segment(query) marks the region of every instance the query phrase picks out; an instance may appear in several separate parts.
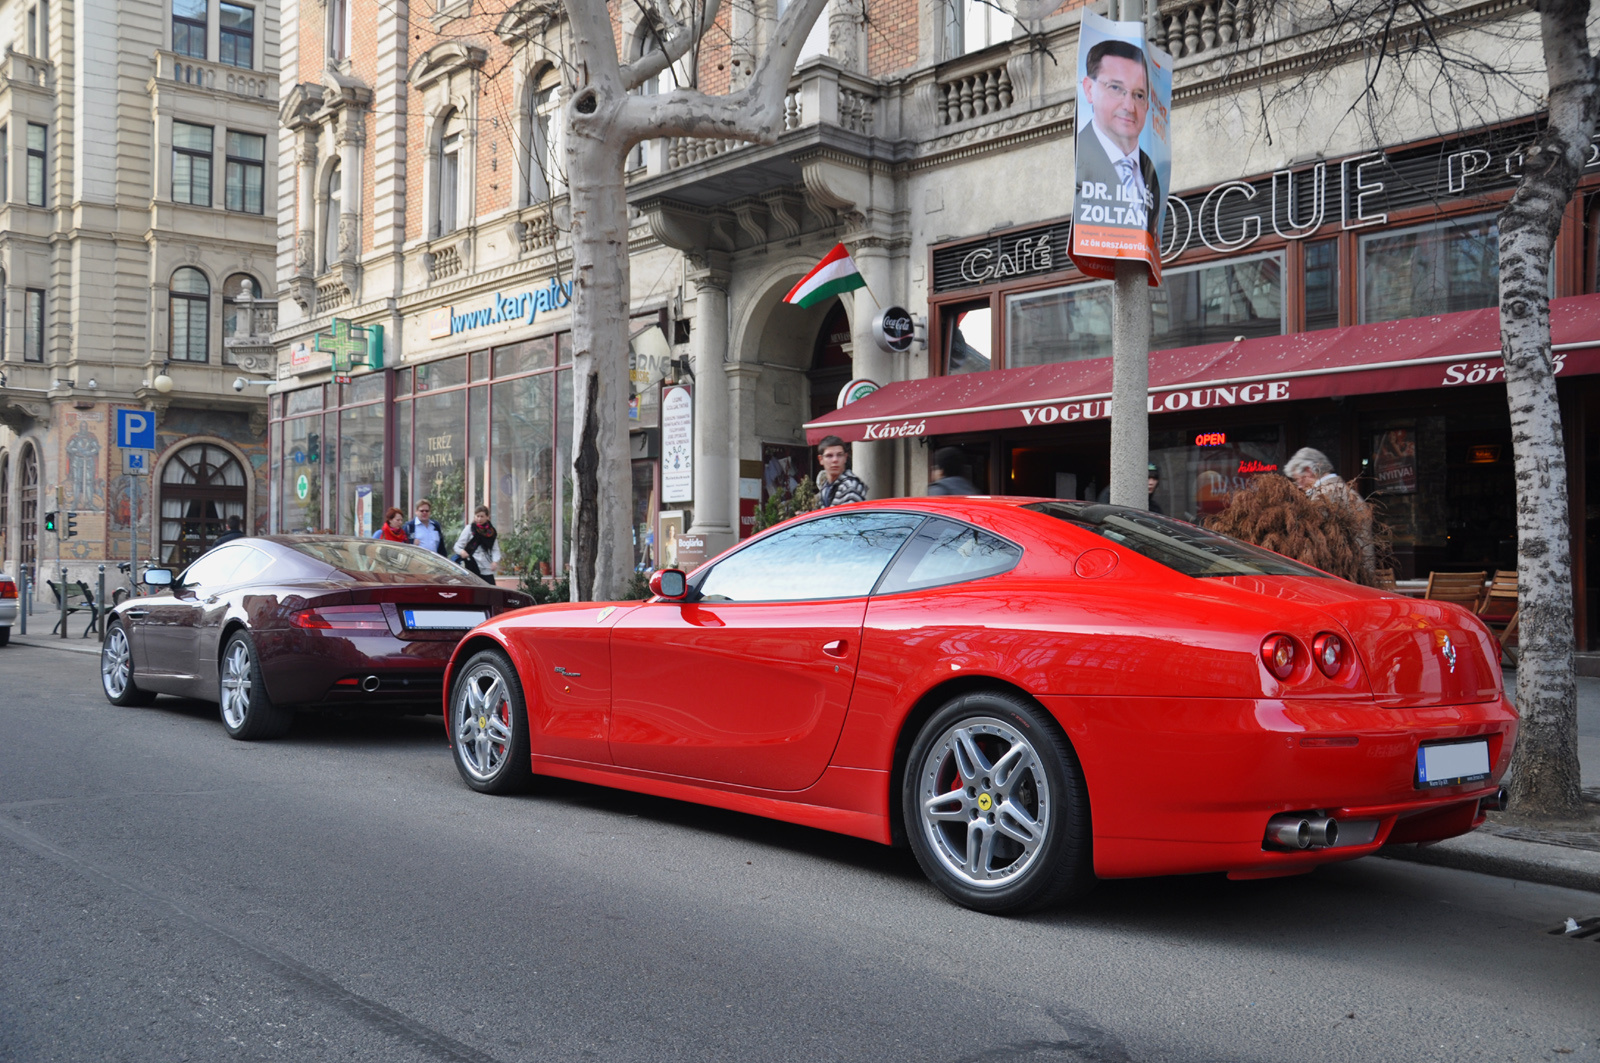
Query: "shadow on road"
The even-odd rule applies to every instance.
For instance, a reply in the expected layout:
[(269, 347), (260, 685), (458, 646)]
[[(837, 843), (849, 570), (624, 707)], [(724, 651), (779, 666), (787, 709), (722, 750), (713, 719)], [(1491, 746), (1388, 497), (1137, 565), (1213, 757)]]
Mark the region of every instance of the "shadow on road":
[[(398, 715), (392, 712), (352, 709), (299, 713), (288, 736), (262, 743), (269, 746), (305, 746), (383, 748), (445, 746), (442, 715)], [(155, 712), (215, 724), (219, 739), (226, 739), (217, 703), (160, 694), (152, 705), (134, 711)]]

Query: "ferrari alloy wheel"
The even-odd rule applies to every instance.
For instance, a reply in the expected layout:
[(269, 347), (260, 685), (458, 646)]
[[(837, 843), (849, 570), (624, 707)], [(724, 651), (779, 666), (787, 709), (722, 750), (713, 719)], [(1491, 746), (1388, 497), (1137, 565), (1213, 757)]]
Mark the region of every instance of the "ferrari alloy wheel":
[(497, 650), (484, 650), (471, 657), (458, 674), (451, 693), (449, 725), (453, 754), (459, 771), (468, 786), (482, 793), (503, 794), (524, 790), (532, 779), (526, 708), (518, 676), (511, 662)]
[(263, 683), (252, 641), (246, 633), (237, 630), (225, 644), (220, 662), (219, 699), (222, 720), (230, 736), (241, 741), (280, 737), (292, 726), (293, 712), (272, 704)]
[(1083, 891), (1092, 883), (1087, 795), (1076, 759), (1057, 723), (1035, 705), (1018, 695), (1000, 691), (964, 694), (942, 708), (924, 725), (911, 750), (903, 792), (906, 829), (915, 855), (927, 876), (955, 901), (975, 909), (998, 913), (1016, 912), (1046, 906)]
[(102, 684), (105, 695), (112, 704), (121, 706), (150, 704), (154, 699), (154, 694), (140, 689), (135, 685), (130, 640), (126, 627), (121, 621), (113, 621), (109, 626), (102, 646), (101, 663)]

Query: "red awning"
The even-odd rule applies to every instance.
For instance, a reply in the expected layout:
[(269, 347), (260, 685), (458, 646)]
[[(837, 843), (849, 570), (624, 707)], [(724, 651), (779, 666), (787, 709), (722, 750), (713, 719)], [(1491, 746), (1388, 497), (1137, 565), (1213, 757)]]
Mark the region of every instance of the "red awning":
[[(1149, 409), (1153, 413), (1245, 406), (1302, 399), (1451, 387), (1502, 381), (1498, 310), (1491, 309), (1155, 352), (1150, 355)], [(937, 377), (894, 383), (804, 426), (811, 444), (830, 434), (853, 441), (1028, 427), (1106, 418), (1111, 390), (1111, 359), (1104, 358), (1043, 366)], [(1551, 301), (1552, 334), (1558, 376), (1600, 373), (1600, 293)]]

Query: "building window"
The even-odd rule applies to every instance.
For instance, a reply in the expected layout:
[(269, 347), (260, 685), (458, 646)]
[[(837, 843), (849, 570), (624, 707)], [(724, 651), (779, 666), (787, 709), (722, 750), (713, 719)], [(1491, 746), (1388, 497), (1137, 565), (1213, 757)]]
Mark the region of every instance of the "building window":
[(243, 5), (224, 2), (220, 4), (219, 33), (219, 62), (245, 69), (253, 68), (254, 24), (254, 9)]
[(42, 289), (25, 289), (26, 299), (24, 329), (24, 362), (42, 362), (44, 346), (45, 293)]
[(207, 15), (207, 0), (172, 0), (172, 50), (180, 56), (201, 59), (206, 59)]
[(529, 113), (528, 157), (526, 163), (529, 205), (552, 199), (553, 192), (559, 185), (555, 168), (557, 160), (554, 137), (559, 126), (555, 118), (560, 107), (559, 81), (555, 74), (547, 74), (542, 84), (537, 84), (532, 91)]
[(174, 361), (208, 362), (209, 282), (200, 271), (191, 267), (181, 267), (172, 276), (169, 295), (169, 354)]
[(949, 333), (947, 345), (947, 372), (954, 374), (988, 370), (993, 367), (992, 355), (993, 314), (988, 301), (946, 310), (944, 320), (948, 323)]
[(440, 236), (456, 231), (458, 224), (462, 138), (460, 117), (458, 112), (450, 111), (440, 124), (440, 151), (438, 173), (436, 213), (437, 220), (435, 236)]
[(205, 207), (212, 206), (211, 184), (213, 128), (173, 121), (173, 153), (172, 198), (174, 202)]
[(948, 7), (947, 37), (950, 57), (975, 52), (1009, 39), (1014, 25), (1014, 18), (989, 0), (946, 0)]
[[(671, 92), (675, 86), (673, 71), (670, 66), (658, 75), (644, 82), (634, 90), (635, 94), (649, 96)], [(661, 33), (647, 24), (640, 32), (636, 49), (637, 58), (641, 58), (661, 51)], [(648, 167), (651, 141), (641, 141), (629, 154), (627, 169), (632, 170)]]
[(8, 126), (0, 125), (0, 204), (9, 204), (9, 145)]
[(1368, 323), (1486, 308), (1498, 304), (1498, 228), (1493, 214), (1466, 219), (1441, 222), (1365, 236), (1360, 240), (1361, 321)]
[(327, 272), (339, 259), (339, 246), (340, 216), (342, 208), (342, 175), (340, 165), (336, 161), (329, 171), (327, 179), (322, 236), (322, 272)]
[(350, 7), (349, 0), (331, 0), (327, 5), (328, 15), (327, 40), (329, 58), (339, 62), (346, 59), (349, 54), (350, 22)]
[(31, 443), (23, 443), (19, 474), (19, 563), (32, 569), (37, 560), (39, 475), (37, 451)]
[(244, 467), (237, 457), (216, 444), (196, 443), (184, 448), (167, 461), (162, 471), (160, 492), (161, 540), (159, 556), (175, 570), (185, 567), (208, 549), (225, 530), (230, 516), (247, 519), (248, 484)]
[(225, 198), (227, 210), (263, 214), (265, 136), (228, 130), (226, 144)]
[(1339, 274), (1338, 269), (1337, 240), (1326, 240), (1305, 245), (1305, 283), (1304, 287), (1305, 331), (1314, 331), (1336, 327), (1339, 323), (1338, 288)]
[(27, 201), (29, 205), (41, 207), (46, 206), (47, 126), (28, 122), (26, 157)]

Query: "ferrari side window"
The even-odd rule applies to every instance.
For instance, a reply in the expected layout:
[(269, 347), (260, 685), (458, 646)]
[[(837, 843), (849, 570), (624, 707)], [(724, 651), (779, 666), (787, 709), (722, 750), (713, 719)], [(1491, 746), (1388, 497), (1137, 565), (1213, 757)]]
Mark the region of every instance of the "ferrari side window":
[(182, 585), (187, 588), (220, 586), (227, 583), (235, 570), (254, 551), (242, 546), (226, 546), (206, 553), (189, 566), (181, 578)]
[(978, 579), (1008, 571), (1016, 565), (1022, 556), (1022, 549), (1009, 541), (967, 525), (940, 518), (930, 518), (901, 552), (877, 589), (876, 594), (889, 594)]
[(711, 567), (699, 583), (699, 601), (795, 601), (866, 597), (898, 550), (924, 520), (920, 514), (893, 512), (889, 513), (855, 513), (812, 519), (775, 533), (740, 550)]

